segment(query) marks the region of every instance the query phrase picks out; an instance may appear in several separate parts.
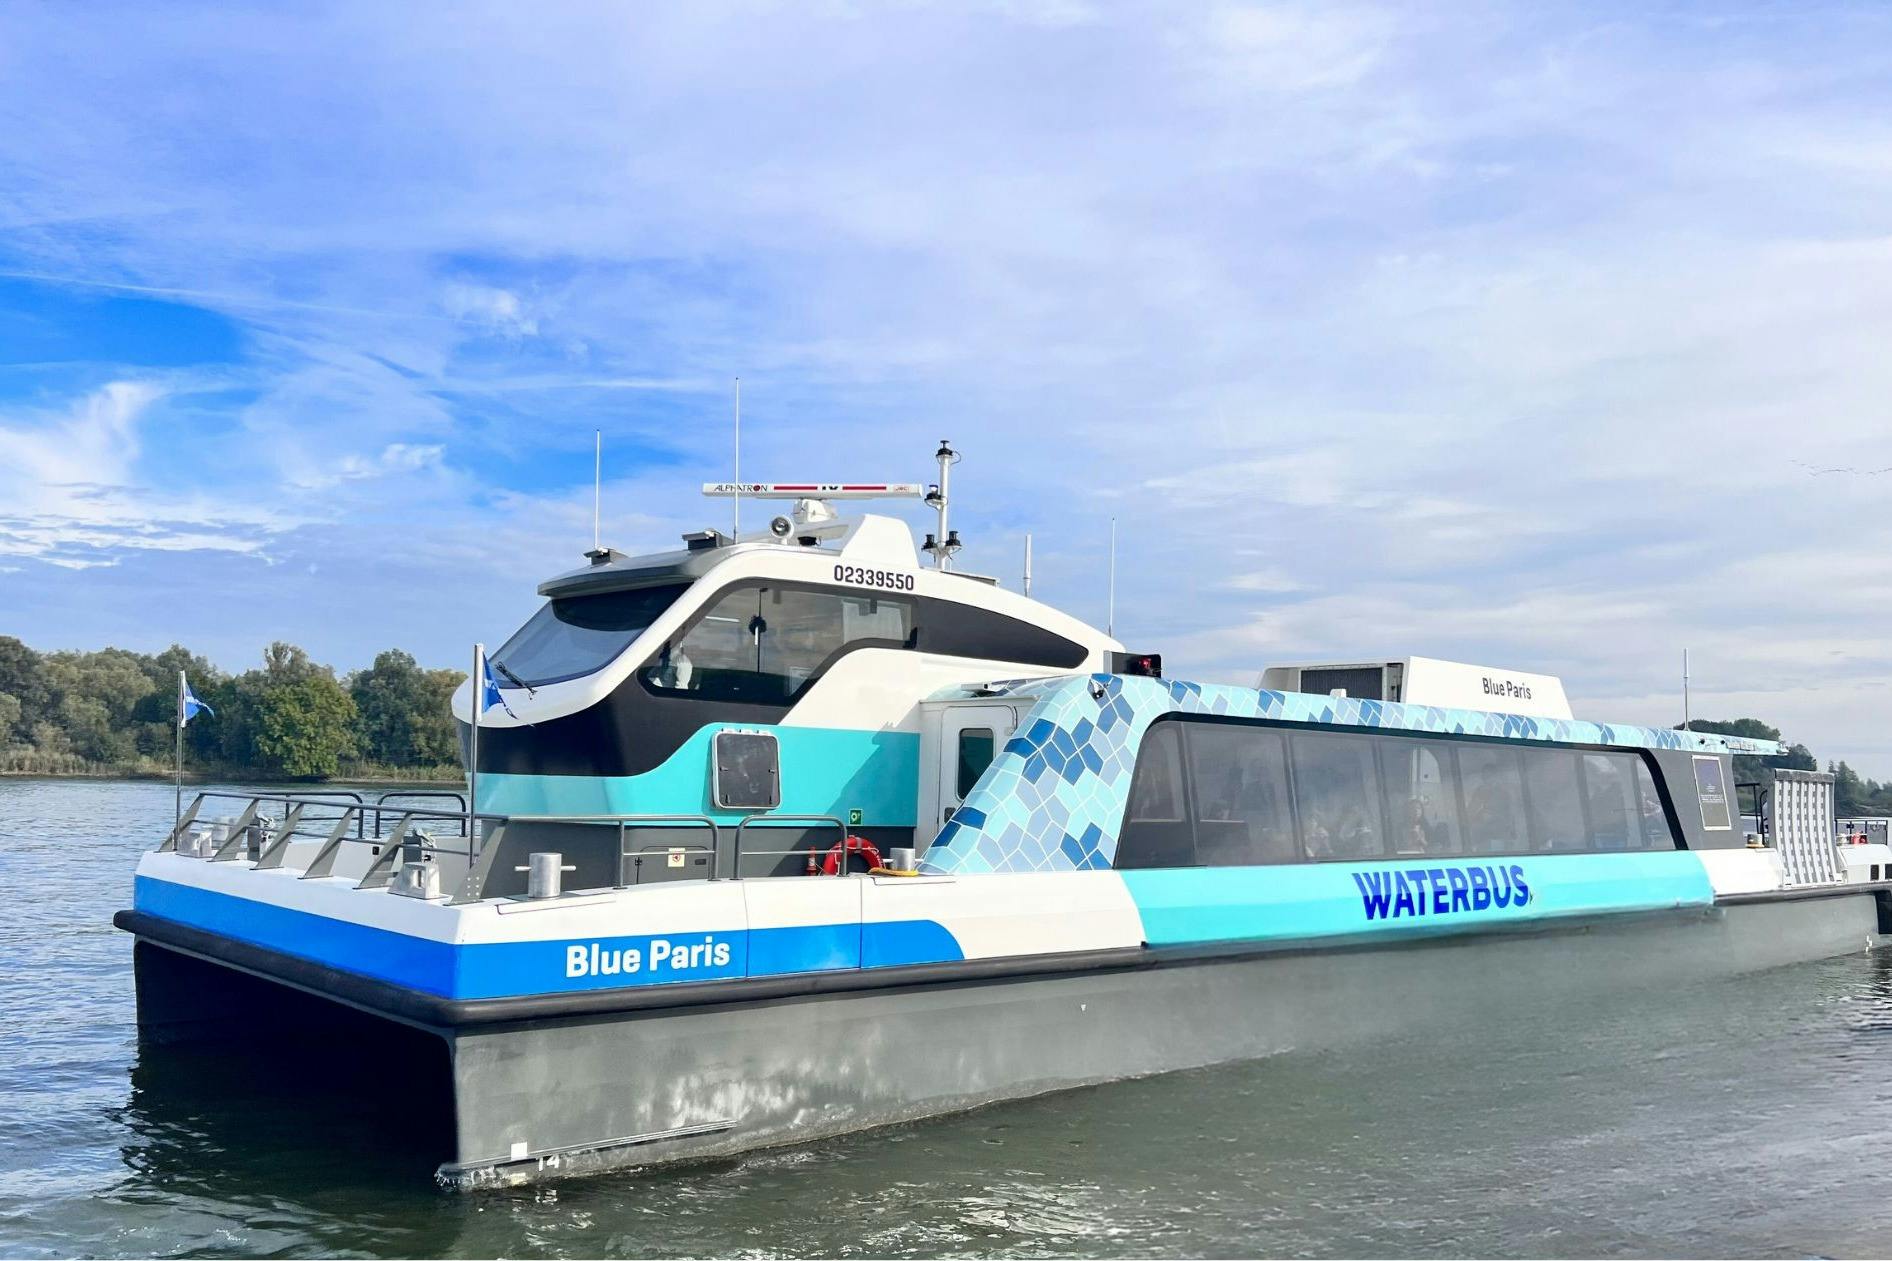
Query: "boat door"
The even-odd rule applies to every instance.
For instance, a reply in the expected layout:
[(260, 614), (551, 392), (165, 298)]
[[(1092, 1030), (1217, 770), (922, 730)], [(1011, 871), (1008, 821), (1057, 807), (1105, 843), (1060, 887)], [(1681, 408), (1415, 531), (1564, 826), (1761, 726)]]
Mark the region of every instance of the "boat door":
[(1015, 725), (1015, 712), (1009, 705), (963, 706), (953, 705), (944, 710), (938, 748), (938, 814), (934, 821), (935, 831), (949, 820), (1009, 737)]

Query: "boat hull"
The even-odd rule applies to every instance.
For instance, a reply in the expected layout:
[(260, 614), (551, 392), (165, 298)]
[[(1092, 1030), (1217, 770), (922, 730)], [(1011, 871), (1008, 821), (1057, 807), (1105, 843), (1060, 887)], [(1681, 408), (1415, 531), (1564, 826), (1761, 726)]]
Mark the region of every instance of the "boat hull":
[[(602, 1169), (719, 1156), (906, 1121), (1061, 1089), (1376, 1038), (1422, 1035), (1427, 1028), (1544, 1019), (1575, 1003), (1595, 1003), (1624, 988), (1674, 987), (1872, 948), (1880, 942), (1882, 893), (1824, 890), (1814, 895), (1774, 894), (1722, 904), (1463, 935), (1303, 948), (1172, 950), (1098, 956), (1075, 967), (1047, 958), (1039, 969), (717, 1002), (700, 995), (688, 1005), (560, 1011), (556, 1003), (517, 1018), (438, 1024), (402, 1017), (446, 1041), (452, 1081), (455, 1156), (437, 1175), (456, 1189), (511, 1184)], [(140, 1019), (150, 1030), (177, 1032), (215, 1014), (200, 985), (166, 987), (141, 935)], [(322, 994), (304, 975), (298, 987)]]

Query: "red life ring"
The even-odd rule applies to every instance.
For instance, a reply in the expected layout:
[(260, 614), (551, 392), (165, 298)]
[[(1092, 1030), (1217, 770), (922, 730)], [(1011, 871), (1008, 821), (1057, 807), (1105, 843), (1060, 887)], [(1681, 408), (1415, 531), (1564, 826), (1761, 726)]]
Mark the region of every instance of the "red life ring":
[[(881, 853), (872, 841), (856, 835), (848, 835), (843, 842), (838, 842), (829, 849), (821, 865), (821, 873), (826, 876), (835, 876), (842, 871), (845, 854), (860, 854), (864, 856), (870, 869), (883, 867)], [(813, 856), (811, 852), (809, 868), (813, 869)]]

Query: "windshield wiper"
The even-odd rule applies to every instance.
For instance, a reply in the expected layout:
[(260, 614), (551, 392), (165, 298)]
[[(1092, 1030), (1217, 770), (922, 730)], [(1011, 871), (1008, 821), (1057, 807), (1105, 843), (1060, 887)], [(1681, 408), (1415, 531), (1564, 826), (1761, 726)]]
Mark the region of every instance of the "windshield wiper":
[(492, 663), (494, 667), (508, 679), (527, 691), (529, 697), (536, 697), (535, 689), (521, 678), (510, 668), (501, 661), (495, 659)]

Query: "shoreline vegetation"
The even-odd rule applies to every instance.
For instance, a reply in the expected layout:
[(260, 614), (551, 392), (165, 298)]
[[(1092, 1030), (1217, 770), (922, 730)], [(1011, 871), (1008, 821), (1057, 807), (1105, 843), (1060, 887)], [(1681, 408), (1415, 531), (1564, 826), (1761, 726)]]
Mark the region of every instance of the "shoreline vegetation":
[(424, 670), (406, 651), (386, 650), (367, 668), (341, 676), (294, 645), (279, 641), (265, 649), (260, 667), (233, 676), (177, 644), (155, 655), (121, 650), (37, 652), (12, 636), (0, 636), (0, 778), (172, 779), (179, 672), (187, 673), (193, 692), (213, 710), (196, 715), (183, 732), (187, 781), (457, 783), (463, 779), (449, 698), (466, 675), (459, 670)]

